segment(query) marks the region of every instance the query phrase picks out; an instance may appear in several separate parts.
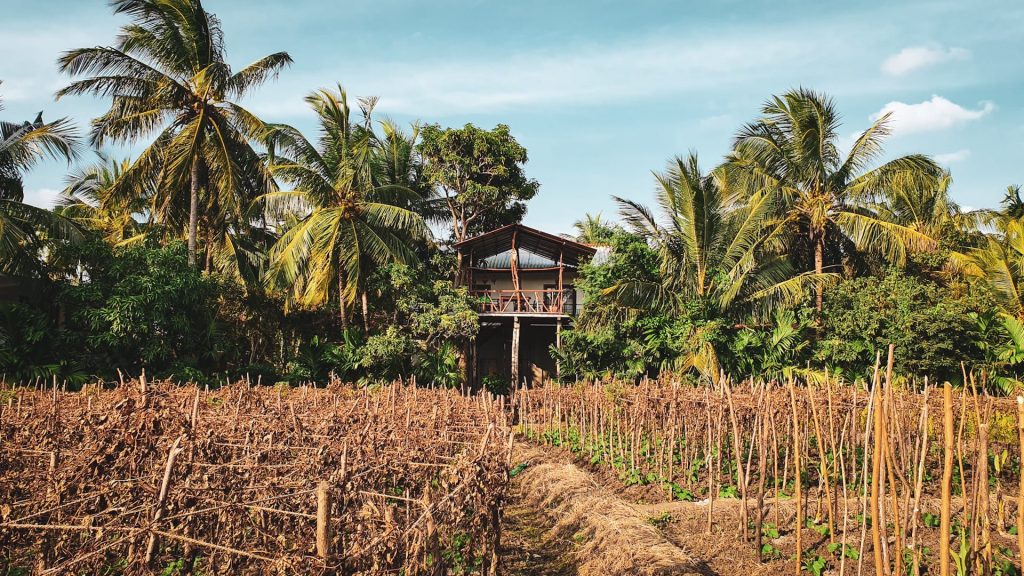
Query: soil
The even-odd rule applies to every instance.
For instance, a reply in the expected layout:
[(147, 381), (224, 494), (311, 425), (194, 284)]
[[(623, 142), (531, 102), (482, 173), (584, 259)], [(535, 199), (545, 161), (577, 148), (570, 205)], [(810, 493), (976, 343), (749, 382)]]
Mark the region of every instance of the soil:
[[(592, 469), (575, 461), (572, 453), (564, 449), (521, 443), (516, 446), (512, 463), (526, 463), (526, 468), (512, 480), (511, 497), (505, 511), (502, 538), (502, 573), (511, 575), (700, 574), (707, 576), (773, 576), (796, 573), (794, 520), (795, 507), (791, 499), (765, 500), (765, 522), (780, 526), (778, 537), (764, 540), (778, 557), (760, 561), (751, 535), (749, 543), (740, 538), (740, 500), (715, 498), (712, 528), (708, 531), (708, 502), (667, 502), (665, 494), (650, 486), (625, 487), (607, 468)], [(819, 556), (829, 562), (820, 574), (852, 576), (874, 574), (870, 529), (866, 533), (866, 544), (861, 548), (860, 499), (850, 495), (845, 543), (858, 559), (842, 559), (828, 551), (829, 536), (809, 527), (800, 532), (806, 559)], [(924, 561), (929, 573), (937, 573), (938, 529), (921, 526), (917, 539), (931, 551)], [(1003, 532), (993, 534), (993, 546), (1015, 548), (1015, 537)], [(805, 516), (825, 518), (812, 491), (810, 501), (805, 504)], [(836, 543), (842, 543), (842, 514), (836, 517)], [(922, 511), (937, 513), (938, 502), (924, 501)], [(749, 517), (754, 518), (754, 500), (748, 503)], [(896, 544), (889, 538), (889, 555)], [(954, 500), (954, 513), (960, 505)]]

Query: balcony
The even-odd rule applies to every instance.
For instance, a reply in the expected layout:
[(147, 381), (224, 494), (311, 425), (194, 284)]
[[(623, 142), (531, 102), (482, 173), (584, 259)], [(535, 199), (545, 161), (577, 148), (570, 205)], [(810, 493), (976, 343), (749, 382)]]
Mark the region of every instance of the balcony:
[(470, 290), (471, 296), (477, 304), (477, 311), (484, 315), (545, 315), (556, 316), (575, 315), (578, 310), (575, 290), (570, 288), (562, 290)]

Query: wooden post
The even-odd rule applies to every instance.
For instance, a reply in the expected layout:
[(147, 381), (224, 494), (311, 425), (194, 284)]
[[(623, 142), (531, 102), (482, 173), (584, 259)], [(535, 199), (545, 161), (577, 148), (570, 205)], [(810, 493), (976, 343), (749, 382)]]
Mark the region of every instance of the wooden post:
[(558, 268), (558, 287), (557, 304), (559, 313), (565, 313), (564, 288), (563, 278), (564, 274), (564, 245), (560, 248)]
[[(882, 394), (878, 393), (874, 395), (874, 412), (873, 417), (874, 443), (872, 451), (872, 463), (870, 513), (872, 540), (872, 546), (876, 575), (880, 576), (887, 572), (882, 550), (882, 539), (881, 530), (885, 528), (881, 525), (881, 498), (880, 494), (883, 452), (885, 439), (882, 438), (883, 431)], [(876, 389), (879, 382), (875, 381)]]
[(518, 253), (517, 238), (518, 230), (514, 230), (512, 235), (510, 253), (510, 264), (513, 287), (513, 299), (515, 303), (515, 308), (517, 311), (521, 309), (522, 297), (518, 266)]
[[(1020, 473), (1019, 485), (1017, 499), (1017, 526), (1018, 558), (1021, 559), (1021, 565), (1024, 566), (1024, 473)], [(1016, 400), (1018, 411), (1018, 432), (1021, 454), (1024, 454), (1024, 396), (1018, 396)]]
[[(563, 319), (559, 316), (556, 321), (556, 349), (560, 351), (561, 349), (561, 334), (563, 323)], [(560, 361), (556, 359), (556, 379), (560, 379)]]
[(517, 315), (513, 320), (513, 325), (511, 363), (511, 377), (513, 389), (519, 385), (519, 358), (520, 336), (520, 319)]
[(791, 403), (793, 426), (793, 460), (795, 472), (795, 505), (796, 509), (795, 532), (796, 559), (795, 566), (795, 576), (801, 576), (802, 556), (803, 552), (802, 545), (803, 514), (802, 503), (802, 484), (800, 456), (800, 422), (795, 395), (795, 383), (790, 379), (789, 388)]
[[(180, 445), (183, 436), (179, 436), (175, 440), (169, 452), (165, 467), (164, 473), (153, 519), (153, 525), (155, 526), (163, 516), (164, 508), (170, 487), (171, 475), (174, 463), (177, 456), (181, 450)], [(146, 550), (145, 562), (147, 565), (151, 564), (156, 553), (157, 538), (156, 534), (151, 532), (149, 538)]]
[(325, 480), (318, 483), (317, 494), (316, 537), (316, 548), (318, 557), (324, 561), (325, 565), (329, 563), (330, 521), (330, 500), (329, 485)]
[(940, 576), (950, 576), (950, 542), (951, 520), (951, 495), (953, 467), (953, 444), (954, 440), (953, 419), (953, 401), (951, 384), (947, 381), (944, 385), (943, 398), (943, 470), (941, 490), (939, 546), (940, 558)]

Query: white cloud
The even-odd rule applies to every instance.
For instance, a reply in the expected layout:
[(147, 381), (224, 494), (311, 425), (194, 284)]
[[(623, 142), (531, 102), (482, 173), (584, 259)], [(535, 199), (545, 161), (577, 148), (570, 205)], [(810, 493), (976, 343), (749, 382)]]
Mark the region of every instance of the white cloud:
[(24, 195), (24, 203), (47, 209), (54, 207), (57, 198), (60, 194), (59, 190), (48, 188), (37, 188), (35, 189), (26, 189)]
[(961, 149), (954, 152), (944, 153), (938, 154), (934, 156), (935, 161), (941, 164), (945, 164), (947, 165), (952, 163), (964, 161), (970, 157), (971, 153), (969, 149)]
[(897, 101), (889, 102), (878, 112), (870, 117), (870, 121), (874, 121), (886, 114), (891, 112), (890, 126), (894, 134), (905, 134), (943, 130), (975, 121), (991, 113), (996, 108), (992, 102), (982, 102), (981, 108), (974, 110), (963, 107), (947, 99), (934, 94), (931, 99), (917, 104), (909, 104)]
[(957, 47), (945, 48), (939, 45), (923, 45), (903, 48), (900, 52), (890, 56), (882, 63), (881, 70), (886, 74), (892, 76), (901, 76), (916, 70), (936, 65), (944, 62), (965, 60), (970, 57), (970, 52), (966, 49)]

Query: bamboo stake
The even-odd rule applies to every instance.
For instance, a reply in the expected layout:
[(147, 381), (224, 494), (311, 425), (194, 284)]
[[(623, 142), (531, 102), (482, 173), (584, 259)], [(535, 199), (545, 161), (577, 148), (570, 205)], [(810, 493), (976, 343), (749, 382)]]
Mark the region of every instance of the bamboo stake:
[(795, 478), (796, 534), (796, 549), (795, 576), (801, 576), (803, 513), (801, 500), (802, 496), (802, 485), (800, 465), (800, 437), (799, 420), (793, 380), (791, 378), (789, 387), (792, 411), (793, 429), (793, 454)]
[(882, 411), (882, 394), (876, 394), (874, 398), (874, 435), (875, 441), (872, 451), (871, 491), (870, 510), (873, 558), (874, 558), (876, 576), (882, 576), (885, 572), (885, 561), (883, 557), (882, 548), (880, 505), (880, 484), (882, 455), (884, 451), (882, 435), (883, 430)]
[[(1017, 498), (1017, 534), (1019, 567), (1024, 571), (1024, 471), (1019, 474), (1019, 484)], [(1024, 458), (1024, 396), (1017, 396), (1016, 400), (1017, 404), (1018, 426), (1018, 438), (1021, 457)]]
[(940, 576), (949, 576), (950, 553), (951, 507), (951, 496), (953, 465), (953, 401), (951, 385), (948, 381), (944, 383), (943, 398), (943, 472), (941, 490), (941, 520), (939, 537), (940, 559)]

